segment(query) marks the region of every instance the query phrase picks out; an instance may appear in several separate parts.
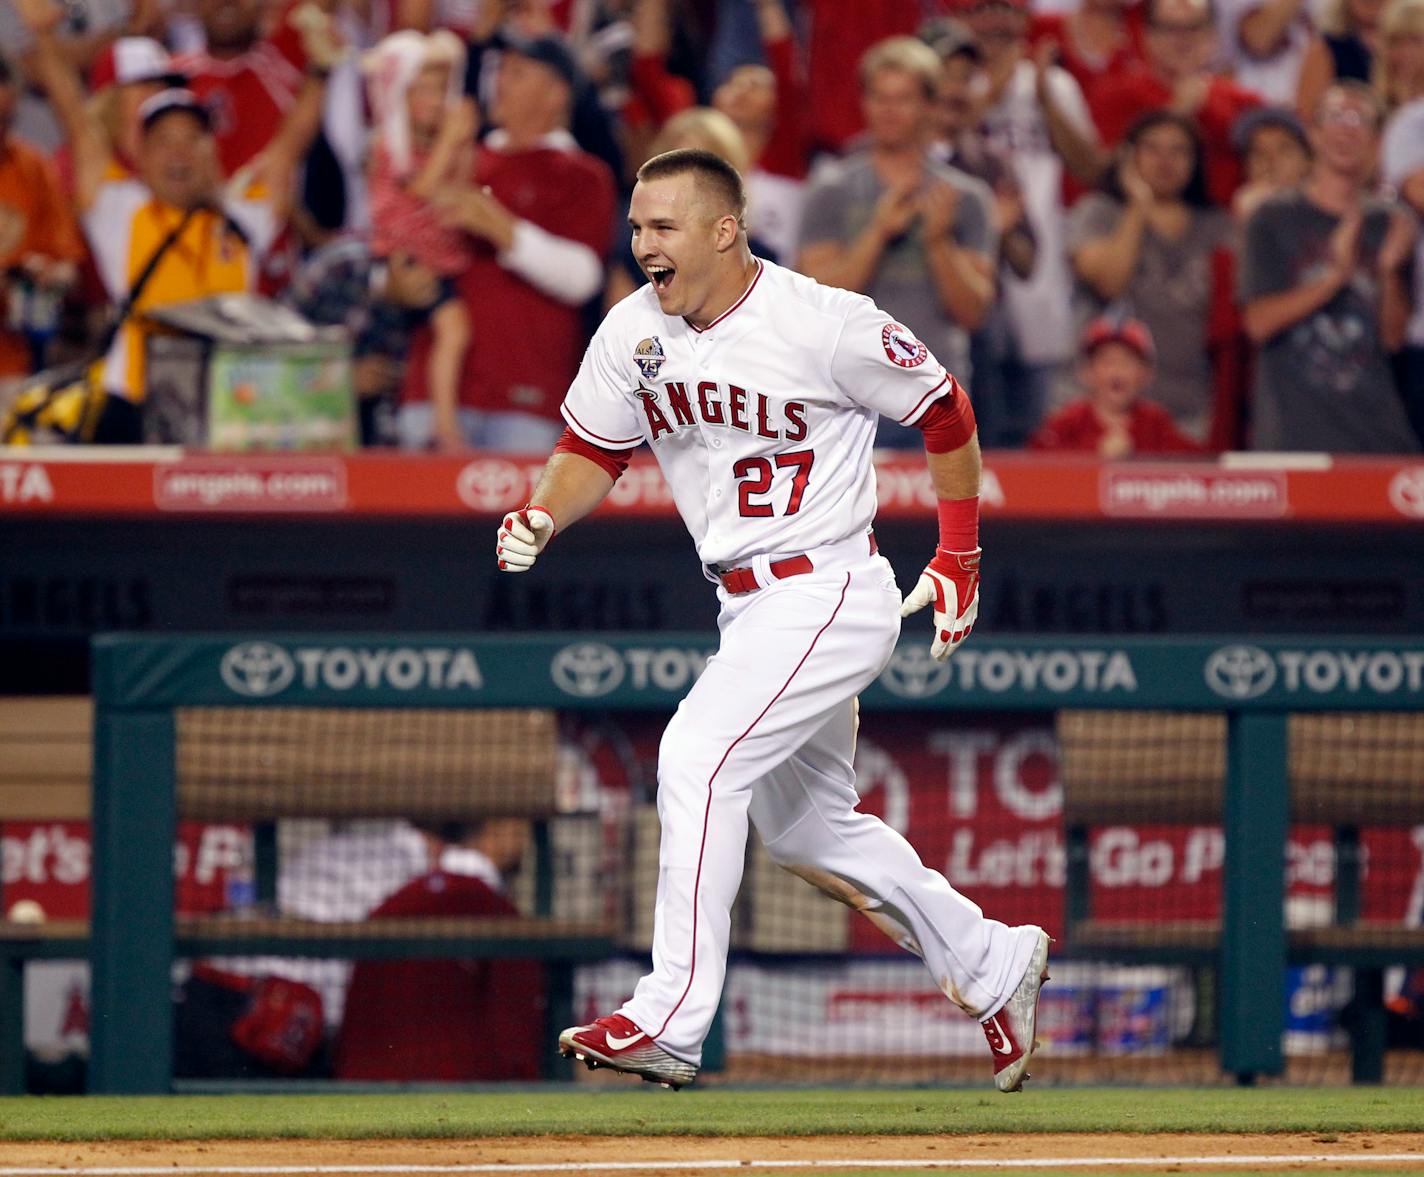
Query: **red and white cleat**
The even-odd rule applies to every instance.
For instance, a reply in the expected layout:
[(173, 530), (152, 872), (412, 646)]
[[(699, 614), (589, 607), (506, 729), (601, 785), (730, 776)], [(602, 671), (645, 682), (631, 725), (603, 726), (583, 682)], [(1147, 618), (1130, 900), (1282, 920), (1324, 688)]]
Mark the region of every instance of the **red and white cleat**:
[(1038, 1004), (1042, 986), (1049, 978), (1047, 963), (1051, 939), (1042, 929), (1036, 929), (1038, 940), (1024, 975), (1017, 987), (1004, 1006), (982, 1024), (993, 1058), (995, 1082), (1000, 1091), (1007, 1093), (1020, 1091), (1025, 1079), (1029, 1078), (1027, 1070), (1030, 1059), (1040, 1043), (1035, 1039)]
[(699, 1071), (696, 1066), (676, 1058), (659, 1046), (632, 1021), (619, 1013), (599, 1018), (590, 1024), (568, 1028), (559, 1035), (560, 1054), (584, 1062), (589, 1069), (603, 1066), (642, 1077), (645, 1081), (658, 1083), (675, 1090), (693, 1081)]

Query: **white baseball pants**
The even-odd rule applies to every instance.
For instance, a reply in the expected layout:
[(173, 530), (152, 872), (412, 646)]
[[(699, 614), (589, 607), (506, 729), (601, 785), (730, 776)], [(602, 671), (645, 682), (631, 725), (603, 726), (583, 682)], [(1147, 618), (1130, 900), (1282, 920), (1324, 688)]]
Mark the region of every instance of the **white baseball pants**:
[(760, 561), (758, 592), (723, 597), (720, 647), (667, 727), (660, 746), (657, 801), (662, 833), (651, 973), (641, 979), (622, 1012), (674, 1056), (697, 1065), (724, 985), (732, 906), (742, 877), (749, 818), (775, 861), (865, 912), (897, 941), (922, 957), (939, 987), (969, 1014), (983, 1019), (997, 1010), (1020, 981), (1036, 942), (1036, 930), (1021, 931), (984, 917), (980, 908), (956, 892), (941, 874), (925, 866), (905, 839), (873, 815), (859, 813), (852, 764), (856, 726), (855, 697), (884, 669), (898, 637), (900, 596), (887, 560), (867, 554), (863, 536), (854, 544), (836, 544), (812, 553), (816, 571), (779, 581), (768, 578)]

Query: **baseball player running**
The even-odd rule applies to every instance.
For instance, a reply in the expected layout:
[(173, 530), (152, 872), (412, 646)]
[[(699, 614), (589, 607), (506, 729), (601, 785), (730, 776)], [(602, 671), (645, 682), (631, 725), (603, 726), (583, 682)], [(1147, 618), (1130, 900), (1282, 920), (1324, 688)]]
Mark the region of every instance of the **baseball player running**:
[[(562, 409), (567, 425), (527, 505), (505, 517), (498, 533), (497, 564), (508, 573), (528, 570), (556, 534), (589, 514), (609, 492), (637, 445), (650, 444), (721, 602), (719, 648), (671, 721), (660, 745), (657, 804), (662, 829), (651, 970), (621, 1010), (559, 1035), (563, 1054), (677, 1088), (693, 1081), (724, 982), (732, 905), (741, 880), (749, 821), (775, 861), (867, 915), (924, 962), (947, 997), (984, 1025), (999, 1090), (1020, 1090), (1031, 1054), (1050, 940), (1041, 928), (994, 922), (921, 861), (907, 841), (875, 816), (858, 812), (853, 767), (857, 694), (879, 676), (895, 648), (902, 616), (933, 607), (933, 656), (943, 660), (970, 633), (978, 611), (980, 458), (972, 409), (963, 390), (913, 334), (862, 296), (832, 288), (753, 256), (746, 245), (744, 184), (733, 167), (704, 150), (678, 150), (655, 157), (640, 169), (630, 208), (633, 252), (650, 282), (612, 309), (592, 340)], [(878, 413), (922, 430), (939, 509), (938, 550), (904, 602), (870, 531), (876, 503), (871, 451)]]

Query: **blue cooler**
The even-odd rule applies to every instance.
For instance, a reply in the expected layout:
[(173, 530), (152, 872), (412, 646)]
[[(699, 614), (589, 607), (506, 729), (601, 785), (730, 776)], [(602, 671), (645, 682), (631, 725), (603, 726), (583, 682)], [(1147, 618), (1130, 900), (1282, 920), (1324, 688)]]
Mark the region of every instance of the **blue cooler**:
[(1095, 1014), (1096, 992), (1091, 986), (1055, 985), (1044, 987), (1040, 998), (1037, 1027), (1037, 1037), (1047, 1051), (1056, 1057), (1084, 1056), (1092, 1054), (1095, 1047)]
[(1308, 966), (1287, 968), (1285, 976), (1285, 993), (1286, 1009), (1284, 1047), (1287, 1054), (1298, 1055), (1321, 1053), (1343, 1044), (1345, 1035), (1338, 1027), (1339, 1013), (1351, 996), (1351, 981), (1348, 969), (1317, 964)]
[(1097, 1048), (1100, 1054), (1114, 1056), (1166, 1053), (1170, 1043), (1169, 1012), (1170, 982), (1164, 969), (1106, 969), (1098, 987), (1096, 1009)]

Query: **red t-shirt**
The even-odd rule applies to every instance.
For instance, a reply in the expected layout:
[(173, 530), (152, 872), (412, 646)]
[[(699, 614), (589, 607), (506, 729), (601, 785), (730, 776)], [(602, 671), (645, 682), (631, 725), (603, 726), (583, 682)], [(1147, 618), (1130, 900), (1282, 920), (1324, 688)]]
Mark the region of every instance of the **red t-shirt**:
[[(1027, 448), (1043, 451), (1064, 451), (1096, 453), (1106, 430), (1094, 410), (1090, 399), (1085, 397), (1072, 402), (1050, 417), (1029, 440)], [(1201, 452), (1203, 448), (1180, 432), (1165, 409), (1153, 401), (1140, 397), (1133, 405), (1128, 428), (1135, 454), (1190, 453)]]
[(766, 172), (798, 180), (806, 177), (810, 159), (808, 94), (809, 90), (805, 71), (794, 37), (787, 37), (763, 42), (766, 62), (776, 79), (777, 93), (776, 124), (756, 165)]
[(1087, 99), (1091, 99), (1094, 90), (1104, 79), (1145, 67), (1147, 61), (1145, 43), (1145, 4), (1134, 4), (1124, 13), (1126, 39), (1107, 60), (1101, 63), (1093, 63), (1081, 55), (1072, 39), (1068, 13), (1034, 13), (1029, 24), (1028, 39), (1033, 48), (1044, 42), (1052, 42), (1058, 48), (1058, 63), (1075, 78)]
[[(766, 63), (776, 79), (777, 107), (775, 127), (756, 166), (769, 173), (802, 180), (808, 171), (810, 151), (807, 136), (807, 85), (795, 38), (790, 36), (762, 42)], [(624, 108), (624, 118), (632, 127), (659, 126), (697, 102), (696, 90), (689, 81), (670, 72), (662, 55), (633, 55), (629, 68), (630, 93)]]
[(898, 0), (810, 0), (811, 28), (809, 43), (809, 109), (812, 113), (810, 132), (815, 147), (839, 152), (848, 140), (863, 130), (860, 89), (857, 83), (859, 60), (869, 46), (890, 36), (913, 34), (926, 13), (921, 5)]
[[(539, 962), (527, 960), (415, 960), (361, 961), (354, 967), (333, 1057), (336, 1078), (375, 1081), (460, 1081), (532, 1080), (540, 1078), (545, 1029), (545, 970)], [(370, 919), (419, 916), (513, 917), (521, 914), (510, 902), (479, 879), (437, 871), (409, 882), (372, 912)]]
[[(1260, 96), (1225, 77), (1213, 77), (1194, 120), (1203, 143), (1207, 188), (1212, 201), (1222, 207), (1228, 206), (1242, 179), (1241, 165), (1231, 142), (1231, 129), (1242, 114), (1263, 104)], [(1116, 146), (1134, 122), (1145, 113), (1165, 109), (1172, 103), (1172, 89), (1154, 74), (1143, 68), (1120, 76), (1103, 79), (1089, 97), (1090, 110), (1106, 146)]]
[[(522, 412), (559, 420), (559, 407), (576, 372), (587, 340), (580, 307), (565, 304), (545, 294), (500, 264), (491, 245), (475, 242), (473, 263), (456, 282), (472, 324), (472, 340), (466, 354), (460, 389), (461, 405), (481, 410)], [(486, 186), (512, 214), (560, 237), (588, 246), (602, 259), (609, 249), (614, 215), (615, 191), (612, 174), (603, 162), (581, 150), (544, 146), (522, 151), (499, 151), (482, 146), (477, 157), (475, 183)], [(428, 396), (425, 369), (430, 333), (423, 329), (414, 338), (401, 400), (422, 402)]]
[(223, 174), (230, 176), (266, 147), (294, 102), (303, 82), (303, 70), (272, 41), (263, 41), (238, 57), (221, 59), (201, 50), (175, 58), (175, 68), (189, 76), (189, 88), (210, 108)]
[(695, 88), (688, 80), (672, 73), (667, 69), (665, 57), (659, 54), (636, 54), (630, 59), (629, 72), (630, 91), (623, 113), (628, 125), (640, 128), (650, 126), (656, 128), (687, 108), (696, 105), (697, 99)]

